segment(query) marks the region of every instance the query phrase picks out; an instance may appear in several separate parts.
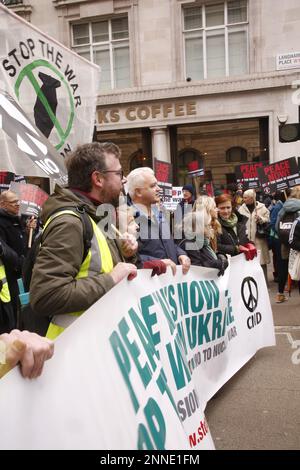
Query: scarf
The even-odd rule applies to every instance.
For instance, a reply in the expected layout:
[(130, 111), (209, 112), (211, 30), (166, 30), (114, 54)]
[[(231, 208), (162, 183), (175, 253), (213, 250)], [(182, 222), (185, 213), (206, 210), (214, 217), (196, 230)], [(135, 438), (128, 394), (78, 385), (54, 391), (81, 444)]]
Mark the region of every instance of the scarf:
[(221, 217), (222, 226), (233, 229), (236, 227), (238, 220), (238, 218), (236, 214), (234, 213), (232, 213), (229, 219), (226, 219), (226, 220)]
[(215, 252), (212, 248), (210, 244), (210, 240), (206, 238), (204, 238), (204, 242), (203, 246), (207, 247), (208, 250), (211, 254), (214, 259), (218, 259), (218, 258)]

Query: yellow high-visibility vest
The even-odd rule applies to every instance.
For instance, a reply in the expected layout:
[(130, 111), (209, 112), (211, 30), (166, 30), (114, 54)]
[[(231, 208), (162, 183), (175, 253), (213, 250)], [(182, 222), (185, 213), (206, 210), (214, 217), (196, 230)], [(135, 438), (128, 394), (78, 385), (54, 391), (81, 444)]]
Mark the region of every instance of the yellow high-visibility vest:
[(0, 291), (0, 300), (5, 303), (7, 303), (11, 301), (10, 293), (6, 276), (5, 268), (3, 263), (1, 259), (0, 260), (0, 280), (2, 284), (2, 287)]
[[(93, 232), (93, 236), (91, 242), (91, 246), (87, 254), (80, 267), (80, 269), (75, 279), (85, 278), (96, 274), (107, 273), (111, 272), (113, 268), (113, 260), (105, 237), (93, 219), (89, 216), (92, 224)], [(47, 332), (46, 337), (50, 339), (54, 339), (63, 332), (65, 328), (75, 321), (76, 317), (80, 316), (84, 311), (79, 311), (66, 314), (56, 315), (52, 319)], [(69, 214), (80, 218), (80, 215), (71, 210), (64, 210), (49, 217), (44, 228), (45, 229), (54, 218), (65, 214)]]

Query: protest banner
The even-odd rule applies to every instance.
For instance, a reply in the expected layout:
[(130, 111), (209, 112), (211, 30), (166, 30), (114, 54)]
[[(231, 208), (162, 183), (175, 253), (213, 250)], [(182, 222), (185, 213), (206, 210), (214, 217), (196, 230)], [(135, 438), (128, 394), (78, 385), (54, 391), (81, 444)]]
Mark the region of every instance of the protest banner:
[(12, 172), (4, 171), (0, 171), (0, 193), (9, 189), (11, 182), (24, 183), (26, 183), (26, 178), (22, 175), (17, 175)]
[(151, 271), (139, 270), (137, 278), (132, 281), (123, 280), (79, 318), (57, 338), (54, 357), (46, 363), (42, 376), (35, 381), (25, 381), (17, 370), (12, 371), (0, 381), (0, 414), (1, 418), (0, 449), (184, 449), (197, 450), (213, 448), (213, 441), (204, 414), (206, 403), (227, 380), (231, 377), (261, 348), (275, 344), (273, 319), (267, 289), (258, 259), (247, 262), (242, 254), (233, 258), (224, 275), (220, 279), (215, 269), (194, 267), (184, 276), (179, 266), (175, 277), (169, 272), (161, 276), (150, 277)]
[(160, 197), (164, 207), (168, 210), (168, 206), (172, 199), (172, 167), (170, 163), (163, 161), (161, 161), (155, 158), (154, 161), (154, 173), (161, 191), (160, 192)]
[[(0, 87), (16, 99), (28, 117), (59, 152), (62, 159), (79, 144), (91, 142), (94, 128), (97, 95), (100, 73), (99, 67), (83, 58), (20, 17), (0, 3)], [(0, 147), (2, 167), (10, 171), (33, 176), (44, 176), (39, 168), (31, 167), (31, 173), (24, 173), (24, 168), (17, 152), (9, 152), (6, 147), (5, 136), (0, 134)]]
[(168, 211), (174, 212), (176, 209), (181, 200), (183, 199), (182, 186), (180, 187), (174, 187), (173, 185), (172, 189), (172, 193), (170, 198), (168, 201), (164, 201), (164, 208)]
[(295, 186), (300, 184), (300, 178), (298, 162), (295, 156), (287, 159), (274, 163), (258, 169), (258, 175), (260, 184), (265, 194), (269, 194), (277, 191), (281, 191)]
[(4, 171), (0, 171), (0, 193), (4, 191), (8, 190), (11, 182), (14, 181), (14, 176), (15, 176), (13, 172)]
[(258, 162), (256, 163), (246, 163), (239, 165), (235, 166), (235, 171), (237, 186), (238, 189), (245, 191), (245, 190), (258, 188), (260, 185), (258, 177), (258, 169), (264, 166), (263, 162)]
[(204, 170), (203, 162), (201, 166), (200, 165), (198, 161), (199, 160), (195, 160), (189, 163), (188, 164), (188, 176), (195, 178), (197, 177), (204, 176), (205, 173)]
[(18, 195), (20, 202), (20, 214), (30, 216), (39, 217), (41, 212), (42, 206), (49, 196), (47, 193), (37, 186), (32, 184), (28, 184), (12, 182), (10, 185), (10, 190), (14, 192)]

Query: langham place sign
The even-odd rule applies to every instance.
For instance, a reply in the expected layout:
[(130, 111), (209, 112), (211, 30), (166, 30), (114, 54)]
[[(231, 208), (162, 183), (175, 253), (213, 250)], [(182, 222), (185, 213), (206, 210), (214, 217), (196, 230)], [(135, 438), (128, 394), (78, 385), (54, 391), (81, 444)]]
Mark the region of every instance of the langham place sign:
[(196, 115), (197, 113), (197, 101), (175, 101), (173, 102), (168, 102), (148, 104), (134, 104), (127, 107), (98, 108), (97, 112), (98, 120), (98, 124), (102, 125), (119, 123), (120, 124), (150, 121), (161, 121), (169, 119), (180, 118)]

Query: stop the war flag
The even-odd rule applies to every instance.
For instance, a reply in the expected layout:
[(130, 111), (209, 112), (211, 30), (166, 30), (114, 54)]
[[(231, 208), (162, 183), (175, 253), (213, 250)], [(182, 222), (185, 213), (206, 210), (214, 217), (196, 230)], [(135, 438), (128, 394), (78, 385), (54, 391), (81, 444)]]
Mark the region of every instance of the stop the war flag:
[[(0, 88), (6, 91), (15, 98), (28, 117), (63, 157), (70, 152), (79, 144), (91, 142), (94, 125), (97, 95), (100, 73), (99, 67), (83, 58), (41, 31), (0, 4)], [(19, 167), (18, 153), (7, 148), (6, 138), (1, 132), (0, 139), (0, 145), (1, 167), (9, 171), (26, 174), (23, 167)], [(46, 176), (37, 168), (32, 168), (30, 175)]]

